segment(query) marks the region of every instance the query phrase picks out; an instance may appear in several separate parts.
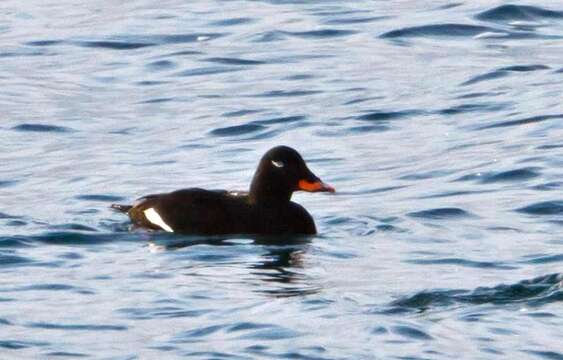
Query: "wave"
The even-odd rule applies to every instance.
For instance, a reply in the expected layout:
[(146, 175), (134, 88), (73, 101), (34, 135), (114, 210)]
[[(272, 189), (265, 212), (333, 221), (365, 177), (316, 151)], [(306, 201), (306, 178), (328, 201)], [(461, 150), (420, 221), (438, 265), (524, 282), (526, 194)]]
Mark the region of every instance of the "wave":
[(528, 306), (539, 306), (550, 303), (563, 301), (563, 273), (556, 273), (542, 276), (529, 280), (524, 280), (514, 284), (505, 285), (504, 284), (493, 287), (480, 287), (473, 290), (427, 290), (408, 296), (396, 300), (391, 303), (391, 312), (401, 311), (426, 310), (438, 307), (451, 306), (457, 304), (471, 304), (475, 305), (488, 304), (500, 305), (517, 304), (525, 304)]

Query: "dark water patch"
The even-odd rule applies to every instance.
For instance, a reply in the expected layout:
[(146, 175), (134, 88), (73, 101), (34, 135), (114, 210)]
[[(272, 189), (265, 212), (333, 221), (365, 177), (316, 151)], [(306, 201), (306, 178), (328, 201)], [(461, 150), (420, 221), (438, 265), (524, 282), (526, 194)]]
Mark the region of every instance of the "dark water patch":
[(391, 130), (391, 127), (384, 125), (366, 125), (362, 126), (357, 126), (351, 127), (346, 129), (346, 132), (352, 134), (359, 134), (373, 132), (382, 132)]
[(519, 212), (531, 215), (556, 215), (563, 214), (563, 200), (556, 200), (552, 201), (548, 201), (535, 203), (515, 210)]
[(34, 242), (58, 245), (92, 245), (110, 242), (121, 241), (139, 241), (138, 235), (127, 233), (96, 233), (76, 231), (54, 231), (43, 234), (26, 237)]
[(398, 119), (418, 114), (418, 111), (392, 111), (388, 112), (382, 111), (374, 111), (357, 117), (358, 120), (369, 121), (386, 121)]
[(533, 65), (517, 65), (506, 67), (500, 68), (490, 72), (480, 75), (475, 76), (468, 80), (462, 83), (461, 86), (465, 86), (474, 84), (495, 79), (499, 79), (511, 75), (511, 73), (515, 73), (530, 72), (549, 69), (549, 67), (544, 65), (538, 64)]
[(266, 42), (274, 42), (281, 41), (286, 39), (288, 35), (284, 32), (276, 30), (272, 31), (270, 31), (262, 32), (254, 36), (254, 38), (250, 41), (259, 43)]
[(563, 182), (547, 182), (549, 183), (540, 184), (533, 187), (534, 190), (544, 191), (548, 191), (557, 190), (563, 187)]
[(246, 109), (244, 110), (240, 110), (236, 111), (228, 112), (221, 114), (221, 116), (226, 117), (239, 117), (256, 113), (262, 112), (263, 110)]
[(507, 106), (503, 104), (492, 104), (465, 104), (459, 105), (437, 111), (441, 114), (446, 115), (454, 115), (462, 113), (481, 112), (486, 112), (490, 113), (491, 112), (504, 110)]
[(537, 169), (539, 168), (531, 167), (529, 168), (524, 168), (505, 171), (497, 172), (492, 172), (471, 174), (465, 175), (461, 177), (454, 180), (452, 180), (456, 182), (461, 181), (477, 181), (483, 184), (501, 183), (510, 182), (517, 182), (526, 181), (537, 177), (541, 175)]
[(89, 201), (109, 202), (113, 202), (122, 201), (125, 199), (124, 197), (115, 195), (95, 194), (85, 194), (81, 195), (75, 196), (75, 199)]
[(253, 330), (259, 329), (270, 328), (272, 327), (272, 325), (255, 323), (253, 322), (240, 322), (242, 323), (238, 323), (231, 325), (228, 329), (227, 327), (226, 332), (237, 332)]
[(491, 129), (496, 128), (508, 127), (515, 126), (524, 125), (542, 122), (548, 120), (559, 119), (563, 119), (563, 114), (557, 114), (553, 115), (545, 115), (530, 117), (522, 119), (512, 120), (499, 122), (489, 125), (482, 126), (477, 128), (477, 130)]
[(292, 32), (286, 31), (282, 33), (290, 36), (302, 38), (307, 39), (318, 39), (340, 37), (347, 36), (358, 32), (350, 30), (326, 29), (316, 30), (300, 32)]
[(248, 339), (264, 341), (268, 341), (288, 339), (299, 337), (301, 335), (296, 331), (279, 326), (275, 325), (265, 325), (267, 326), (257, 327), (249, 331), (251, 329), (246, 329), (249, 333), (244, 334), (237, 337), (240, 339)]
[(499, 71), (520, 72), (529, 72), (541, 70), (545, 70), (550, 69), (550, 67), (545, 65), (540, 64), (537, 64), (533, 65), (517, 65), (506, 67), (505, 67), (498, 69)]
[(24, 45), (29, 46), (34, 46), (41, 47), (58, 45), (64, 42), (60, 40), (36, 40), (38, 41), (33, 41), (25, 42)]
[(0, 248), (11, 248), (28, 247), (32, 246), (32, 241), (27, 238), (28, 237), (20, 236), (0, 236)]
[(491, 97), (496, 96), (501, 94), (497, 92), (473, 92), (475, 93), (470, 93), (461, 95), (456, 97), (456, 99), (467, 99), (483, 97)]
[(186, 77), (204, 76), (221, 74), (239, 71), (242, 69), (240, 68), (225, 67), (217, 66), (213, 66), (211, 67), (206, 67), (190, 69), (175, 74), (175, 76)]
[(511, 170), (495, 173), (491, 173), (485, 174), (481, 177), (480, 182), (484, 184), (492, 183), (505, 182), (517, 182), (524, 181), (538, 177), (540, 174), (537, 168), (524, 168), (518, 169)]
[(500, 32), (493, 28), (484, 26), (450, 23), (446, 24), (424, 25), (423, 26), (407, 27), (401, 29), (389, 31), (379, 36), (382, 38), (398, 38), (421, 37), (472, 37), (485, 32)]
[(177, 57), (189, 55), (189, 56), (194, 55), (202, 55), (205, 53), (204, 52), (193, 50), (181, 50), (183, 51), (179, 51), (170, 53), (163, 55), (160, 56), (161, 58), (166, 57), (166, 58), (171, 57)]
[(31, 50), (22, 48), (15, 52), (0, 52), (0, 58), (8, 58), (17, 57), (19, 58), (26, 57), (51, 56), (57, 55), (54, 53), (43, 50)]
[(535, 318), (555, 318), (558, 316), (554, 314), (549, 312), (539, 311), (537, 312), (533, 312), (526, 314), (528, 317)]
[(497, 22), (506, 22), (523, 21), (530, 22), (539, 21), (543, 19), (556, 19), (563, 18), (563, 12), (559, 11), (548, 10), (540, 7), (523, 5), (506, 4), (508, 5), (502, 5), (475, 15), (476, 19), (484, 21)]
[(388, 186), (369, 189), (354, 192), (350, 191), (349, 192), (341, 191), (343, 192), (338, 192), (339, 195), (361, 195), (359, 196), (370, 194), (374, 194), (393, 191), (402, 189), (408, 187), (407, 185), (400, 185), (396, 186)]
[(563, 353), (554, 351), (547, 351), (527, 350), (523, 350), (522, 352), (537, 356), (538, 357), (549, 360), (563, 360)]
[(67, 252), (57, 256), (58, 258), (70, 260), (76, 260), (83, 259), (84, 257), (84, 256), (76, 252)]
[(541, 150), (545, 150), (558, 149), (563, 148), (563, 144), (548, 144), (546, 145), (542, 145), (535, 148)]
[(193, 33), (191, 34), (178, 34), (156, 35), (125, 35), (115, 36), (111, 38), (98, 40), (97, 39), (75, 40), (69, 41), (68, 43), (81, 47), (107, 49), (114, 50), (132, 50), (167, 44), (175, 44), (190, 43), (213, 40), (224, 35), (217, 33)]
[(179, 34), (157, 35), (144, 36), (140, 38), (146, 38), (149, 40), (155, 41), (160, 44), (174, 44), (191, 43), (205, 41), (209, 41), (214, 40), (221, 37), (226, 34), (220, 33), (194, 33), (192, 34)]
[(155, 98), (139, 102), (141, 104), (157, 104), (170, 102), (174, 100), (175, 99), (168, 97), (164, 97), (166, 98)]
[(50, 352), (45, 355), (49, 356), (49, 358), (54, 357), (74, 358), (81, 358), (90, 357), (90, 355), (82, 353), (69, 352), (61, 351), (57, 351), (55, 352)]
[(17, 216), (8, 214), (6, 213), (0, 212), (0, 219), (21, 219), (21, 216)]
[(340, 25), (357, 24), (368, 23), (382, 20), (391, 18), (389, 16), (375, 16), (371, 17), (343, 17), (330, 19), (323, 21), (324, 24), (329, 25)]
[(438, 208), (409, 213), (406, 215), (414, 218), (431, 219), (439, 220), (454, 219), (474, 217), (474, 215), (460, 208)]
[(36, 347), (43, 347), (48, 346), (51, 344), (47, 342), (34, 341), (30, 341), (10, 340), (0, 340), (0, 348), (8, 349), (11, 350), (15, 350)]
[(412, 326), (404, 325), (400, 325), (392, 327), (392, 332), (399, 335), (406, 337), (413, 340), (431, 340), (434, 338), (422, 330)]
[(61, 133), (67, 133), (76, 131), (67, 127), (51, 125), (35, 124), (25, 123), (27, 124), (21, 124), (16, 126), (11, 129), (13, 130), (27, 132), (40, 132)]
[(226, 325), (212, 325), (208, 326), (196, 328), (186, 331), (180, 333), (174, 336), (174, 338), (172, 342), (176, 343), (195, 342), (201, 341), (201, 338), (203, 338), (218, 332), (223, 329)]
[(315, 78), (315, 75), (309, 74), (297, 74), (299, 75), (294, 75), (288, 76), (283, 78), (283, 80), (293, 81), (302, 80), (307, 80)]
[(266, 129), (266, 127), (258, 124), (245, 124), (243, 125), (239, 125), (220, 128), (214, 129), (210, 132), (210, 134), (223, 137), (228, 136), (235, 136), (244, 135), (257, 132), (262, 131)]
[(478, 305), (487, 304), (504, 305), (524, 303), (530, 306), (539, 306), (550, 303), (563, 301), (563, 274), (558, 273), (543, 276), (509, 285), (500, 285), (493, 287), (479, 287), (472, 291), (466, 290), (428, 290), (420, 292), (414, 295), (401, 298), (392, 302), (389, 312), (394, 313), (412, 310), (423, 311), (438, 307), (450, 306), (458, 303)]
[(30, 285), (13, 288), (1, 288), (0, 292), (17, 292), (24, 291), (22, 292), (33, 291), (45, 291), (49, 292), (54, 291), (67, 291), (72, 292), (83, 295), (91, 295), (95, 294), (93, 291), (83, 288), (72, 286), (73, 285), (54, 283), (48, 283), (46, 284), (40, 284)]
[(246, 17), (241, 17), (237, 18), (232, 18), (215, 21), (209, 23), (210, 26), (232, 26), (245, 24), (252, 23), (256, 21), (257, 20), (252, 18)]
[(213, 58), (209, 58), (202, 60), (204, 61), (221, 64), (228, 65), (260, 65), (265, 64), (265, 62), (256, 60), (245, 59), (235, 58), (223, 58), (215, 57)]
[[(363, 237), (372, 235), (377, 232), (405, 232), (406, 230), (389, 223), (396, 221), (396, 218), (378, 219), (374, 217), (357, 217), (337, 216), (335, 217), (328, 217), (327, 219), (323, 219), (323, 223), (340, 229), (356, 237)], [(349, 259), (357, 257), (357, 254), (353, 253), (342, 252), (336, 252), (332, 254), (335, 258), (344, 259)]]
[(128, 329), (128, 326), (116, 325), (109, 325), (87, 324), (57, 324), (51, 323), (40, 322), (36, 323), (32, 323), (24, 325), (29, 328), (34, 328), (54, 330), (77, 331), (124, 331)]
[(90, 232), (95, 232), (99, 231), (95, 228), (81, 224), (77, 223), (64, 223), (66, 224), (61, 224), (49, 225), (49, 229), (51, 230), (62, 231), (74, 231), (83, 232), (81, 231)]
[(133, 308), (122, 308), (117, 310), (118, 313), (124, 314), (126, 318), (136, 320), (152, 320), (156, 318), (163, 318), (167, 319), (178, 318), (196, 318), (210, 313), (212, 310), (205, 309), (191, 310), (181, 307), (168, 306), (166, 307)]
[(406, 260), (405, 262), (414, 264), (427, 265), (451, 265), (467, 267), (472, 268), (493, 269), (506, 270), (516, 269), (517, 267), (504, 264), (499, 262), (483, 261), (474, 261), (465, 259), (457, 258), (440, 258), (438, 259), (426, 259)]
[(251, 95), (251, 97), (292, 97), (305, 96), (317, 94), (322, 93), (322, 91), (304, 90), (293, 90), (289, 91), (277, 90), (272, 90), (274, 91), (270, 91), (263, 93), (259, 94)]
[(445, 10), (455, 8), (460, 6), (464, 4), (461, 2), (455, 2), (453, 3), (442, 5), (437, 7), (436, 10)]
[(144, 81), (139, 81), (135, 83), (136, 85), (143, 86), (156, 86), (166, 84), (170, 82), (166, 81), (160, 81), (146, 80), (142, 80)]
[(9, 226), (18, 227), (22, 226), (26, 226), (28, 223), (26, 221), (20, 220), (13, 220), (9, 221), (4, 225)]
[(491, 72), (484, 74), (472, 77), (472, 78), (460, 84), (460, 86), (466, 86), (490, 80), (503, 78), (509, 75), (509, 72), (505, 71), (502, 71), (496, 70)]
[(435, 171), (430, 171), (421, 173), (411, 174), (405, 175), (398, 178), (400, 180), (420, 180), (443, 177), (449, 175), (454, 172), (453, 171), (441, 170), (433, 170)]
[(235, 355), (231, 353), (216, 351), (185, 351), (181, 353), (183, 359), (184, 358), (209, 359), (218, 360), (245, 360), (249, 358), (243, 357)]
[(380, 100), (383, 98), (379, 96), (373, 96), (371, 97), (366, 97), (358, 98), (347, 101), (342, 104), (345, 105), (351, 105), (361, 103), (368, 101), (375, 101)]
[[(4, 188), (9, 187), (15, 185), (20, 182), (17, 180), (0, 180), (0, 188)], [(0, 219), (2, 219), (2, 213), (0, 213)]]
[(177, 65), (175, 62), (168, 60), (157, 60), (159, 61), (154, 61), (146, 65), (147, 68), (153, 71), (160, 71), (172, 69), (177, 67)]
[(535, 264), (544, 264), (558, 262), (563, 262), (563, 254), (558, 254), (556, 255), (549, 255), (531, 256), (531, 259), (527, 259), (521, 262), (524, 262), (522, 263)]
[(70, 42), (77, 46), (89, 48), (107, 49), (116, 50), (131, 50), (143, 48), (157, 45), (156, 43), (146, 42), (123, 41), (113, 40), (84, 40), (80, 41), (76, 41)]
[(285, 124), (297, 122), (301, 121), (305, 119), (305, 116), (287, 116), (285, 117), (281, 117), (268, 119), (260, 120), (253, 122), (255, 124), (264, 125), (281, 124)]
[(4, 254), (0, 253), (0, 268), (27, 265), (34, 263), (34, 262), (31, 258), (19, 256), (11, 254)]

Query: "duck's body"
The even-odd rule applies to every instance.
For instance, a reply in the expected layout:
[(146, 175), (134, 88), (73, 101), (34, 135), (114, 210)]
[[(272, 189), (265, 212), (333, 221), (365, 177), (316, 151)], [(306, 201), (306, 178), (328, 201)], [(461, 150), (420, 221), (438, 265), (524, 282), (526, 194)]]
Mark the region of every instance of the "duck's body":
[(190, 188), (163, 194), (150, 195), (140, 199), (128, 212), (130, 217), (136, 226), (157, 230), (162, 230), (181, 233), (193, 233), (209, 235), (240, 234), (316, 234), (316, 228), (312, 217), (303, 207), (296, 203), (290, 202), (281, 206), (277, 204), (253, 204), (249, 199), (248, 193), (231, 192), (220, 190), (215, 191), (196, 188)]
[(208, 190), (196, 188), (184, 189), (168, 193), (149, 195), (141, 198), (132, 205), (112, 205), (117, 209), (127, 213), (136, 226), (156, 230), (189, 234), (219, 235), (230, 234), (316, 234), (316, 228), (313, 218), (302, 206), (290, 200), (293, 192), (297, 190), (314, 191), (327, 191), (334, 192), (333, 188), (321, 182), (306, 166), (300, 155), (293, 149), (283, 146), (272, 149), (263, 156), (248, 192), (232, 192), (221, 190)]

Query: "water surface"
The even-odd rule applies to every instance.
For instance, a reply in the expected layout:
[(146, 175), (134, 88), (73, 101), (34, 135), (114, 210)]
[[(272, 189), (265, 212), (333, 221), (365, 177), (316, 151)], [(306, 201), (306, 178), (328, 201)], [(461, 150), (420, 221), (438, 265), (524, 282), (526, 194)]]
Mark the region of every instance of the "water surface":
[[(294, 1), (141, 1), (118, 3), (4, 0), (0, 14), (0, 106), (2, 110), (0, 134), (0, 349), (3, 359), (50, 358), (146, 359), (151, 358), (246, 359), (255, 358), (351, 359), (394, 358), (563, 358), (563, 289), (563, 124), (563, 6), (554, 2), (511, 3), (499, 1), (446, 2)], [(261, 154), (279, 143), (297, 148), (320, 177), (337, 188), (337, 194), (296, 194), (293, 199), (304, 205), (315, 217), (320, 235), (307, 239), (229, 237), (207, 238), (128, 231), (128, 220), (108, 208), (112, 202), (127, 203), (142, 195), (188, 187), (246, 189)]]

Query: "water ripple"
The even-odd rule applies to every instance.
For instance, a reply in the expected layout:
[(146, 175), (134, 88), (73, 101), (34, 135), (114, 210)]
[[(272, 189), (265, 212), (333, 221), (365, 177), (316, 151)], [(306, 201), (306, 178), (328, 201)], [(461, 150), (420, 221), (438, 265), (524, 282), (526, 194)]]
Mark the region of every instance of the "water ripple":
[(527, 167), (529, 168), (514, 169), (505, 171), (495, 172), (486, 172), (466, 175), (454, 180), (455, 181), (477, 181), (482, 184), (488, 184), (510, 182), (521, 182), (529, 180), (540, 176), (539, 168), (533, 167)]
[(516, 269), (517, 267), (500, 263), (501, 262), (483, 261), (475, 261), (459, 258), (440, 258), (436, 259), (424, 259), (406, 260), (406, 262), (415, 264), (428, 265), (437, 265), (441, 264), (450, 265), (462, 266), (472, 268), (495, 269), (507, 270)]
[(117, 325), (111, 325), (89, 324), (59, 324), (40, 322), (35, 323), (30, 323), (26, 325), (26, 327), (43, 329), (54, 330), (59, 330), (82, 331), (125, 331), (129, 328), (127, 326)]
[(203, 60), (209, 62), (210, 62), (227, 65), (241, 65), (243, 66), (248, 65), (258, 65), (265, 64), (265, 62), (256, 60), (243, 59), (237, 58), (220, 58), (214, 57), (216, 58), (208, 58)]
[(516, 211), (532, 215), (556, 215), (563, 214), (563, 200), (558, 201), (548, 201), (535, 203), (518, 209)]
[(478, 127), (477, 130), (481, 130), (498, 128), (515, 126), (524, 125), (542, 122), (549, 120), (559, 119), (563, 118), (563, 114), (555, 114), (551, 115), (544, 115), (529, 117), (522, 119), (512, 120), (499, 122), (484, 126)]
[(25, 132), (41, 132), (60, 133), (65, 133), (72, 132), (76, 131), (67, 127), (51, 125), (39, 124), (21, 124), (12, 128), (12, 130), (20, 131)]
[(460, 208), (437, 208), (433, 209), (425, 210), (414, 212), (409, 213), (406, 215), (417, 218), (432, 219), (442, 220), (449, 219), (456, 219), (463, 218), (474, 217), (474, 215)]
[(416, 309), (422, 311), (437, 307), (450, 306), (456, 303), (483, 304), (491, 304), (502, 305), (518, 303), (524, 303), (530, 306), (539, 306), (548, 303), (563, 301), (563, 274), (559, 273), (542, 276), (530, 280), (526, 280), (510, 285), (500, 285), (493, 287), (479, 287), (472, 291), (466, 290), (438, 290), (434, 291), (430, 290), (417, 293), (417, 294), (396, 300), (391, 303), (393, 310), (401, 310)]
[(528, 21), (528, 22), (537, 21), (544, 19), (556, 19), (563, 18), (563, 12), (559, 11), (548, 10), (540, 7), (523, 5), (518, 5), (509, 4), (505, 5), (502, 5), (489, 10), (484, 11), (476, 15), (475, 18), (482, 21), (501, 22)]
[(321, 30), (317, 30), (298, 32), (290, 32), (286, 31), (282, 32), (282, 33), (287, 35), (306, 39), (329, 38), (346, 36), (357, 33), (351, 30), (327, 29), (323, 29)]
[(521, 73), (537, 71), (550, 69), (551, 68), (545, 65), (538, 64), (536, 65), (517, 65), (506, 67), (500, 68), (496, 70), (480, 75), (474, 77), (462, 83), (461, 86), (473, 85), (474, 84), (486, 81), (503, 78), (507, 76), (511, 75), (511, 73)]
[(448, 24), (424, 25), (422, 26), (408, 27), (396, 30), (393, 30), (380, 35), (381, 38), (387, 38), (392, 39), (396, 38), (423, 37), (473, 37), (483, 33), (500, 33), (505, 33), (490, 27), (475, 25), (450, 23)]

